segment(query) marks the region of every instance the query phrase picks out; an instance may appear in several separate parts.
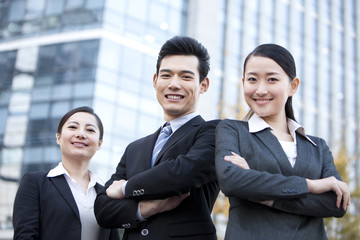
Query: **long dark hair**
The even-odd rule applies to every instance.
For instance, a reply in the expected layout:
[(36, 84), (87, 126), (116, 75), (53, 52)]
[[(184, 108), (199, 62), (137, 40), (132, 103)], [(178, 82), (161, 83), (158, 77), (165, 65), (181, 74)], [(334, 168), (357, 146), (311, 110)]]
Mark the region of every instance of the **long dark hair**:
[[(262, 44), (255, 48), (245, 59), (243, 68), (245, 74), (245, 70), (247, 62), (252, 56), (257, 56), (269, 58), (275, 61), (285, 72), (288, 75), (290, 83), (296, 76), (296, 68), (295, 61), (291, 53), (286, 49), (278, 45), (274, 44)], [(292, 105), (292, 96), (289, 96), (287, 100), (285, 105), (285, 109), (286, 117), (296, 121)], [(252, 116), (253, 112), (251, 109), (247, 115), (246, 115), (245, 119), (249, 119)]]
[(161, 49), (159, 53), (156, 68), (156, 72), (158, 76), (159, 70), (162, 59), (167, 56), (174, 55), (192, 55), (198, 58), (199, 64), (198, 69), (200, 77), (200, 83), (206, 78), (210, 69), (210, 57), (206, 48), (199, 42), (193, 38), (185, 36), (175, 36), (165, 42)]
[(74, 114), (78, 112), (84, 112), (88, 113), (92, 115), (96, 118), (100, 134), (99, 139), (102, 140), (103, 138), (104, 130), (103, 125), (101, 120), (91, 107), (83, 106), (71, 110), (64, 115), (61, 119), (58, 126), (57, 131), (58, 134), (61, 134), (61, 131), (63, 126), (68, 119)]

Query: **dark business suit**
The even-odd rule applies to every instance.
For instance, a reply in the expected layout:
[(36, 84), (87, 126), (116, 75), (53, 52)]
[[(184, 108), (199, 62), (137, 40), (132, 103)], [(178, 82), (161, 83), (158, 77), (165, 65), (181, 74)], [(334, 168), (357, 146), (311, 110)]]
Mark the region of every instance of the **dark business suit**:
[[(214, 162), (215, 136), (215, 129), (218, 121), (205, 122), (201, 117), (197, 116), (186, 123), (173, 133), (159, 154), (153, 168), (151, 168), (152, 151), (160, 131), (131, 143), (126, 149), (115, 173), (105, 185), (106, 188), (115, 180), (123, 179), (128, 180), (126, 187), (126, 198), (121, 200), (108, 198), (105, 191), (98, 195), (95, 204), (95, 214), (100, 225), (104, 227), (118, 227), (125, 228), (124, 238), (129, 240), (138, 239), (167, 240), (165, 239), (209, 240), (216, 239), (216, 232), (210, 215), (219, 190), (216, 178)], [(147, 199), (161, 199), (190, 192), (190, 195), (175, 209), (154, 215), (143, 222), (138, 221), (136, 215), (139, 201)]]
[[(292, 240), (315, 239), (313, 240), (327, 239), (322, 218), (331, 216), (340, 217), (344, 215), (345, 211), (336, 207), (336, 194), (332, 192), (317, 195), (308, 193), (307, 185), (305, 178), (314, 179), (319, 179), (333, 176), (340, 180), (340, 176), (336, 170), (331, 153), (324, 140), (316, 137), (310, 137), (317, 147), (303, 136), (297, 133), (297, 157), (295, 166), (292, 168), (286, 155), (276, 137), (267, 129), (254, 133), (249, 133), (248, 122), (225, 120), (218, 124), (216, 132), (216, 170), (221, 190), (229, 197), (230, 205), (229, 219), (225, 239), (229, 240), (236, 239), (256, 240), (263, 239)], [(251, 170), (242, 169), (230, 162), (224, 161), (224, 156), (231, 155), (231, 150), (246, 159)], [(274, 199), (274, 207), (268, 207), (254, 202)]]
[[(81, 223), (78, 209), (70, 188), (64, 176), (62, 175), (55, 177), (47, 177), (48, 171), (41, 172), (33, 172), (25, 174), (21, 182), (15, 199), (13, 215), (14, 235), (14, 240), (27, 239), (62, 240), (66, 239), (81, 240)], [(113, 230), (100, 228), (98, 240), (118, 240), (119, 236), (117, 230)], [(95, 188), (98, 193), (103, 187), (96, 183)]]

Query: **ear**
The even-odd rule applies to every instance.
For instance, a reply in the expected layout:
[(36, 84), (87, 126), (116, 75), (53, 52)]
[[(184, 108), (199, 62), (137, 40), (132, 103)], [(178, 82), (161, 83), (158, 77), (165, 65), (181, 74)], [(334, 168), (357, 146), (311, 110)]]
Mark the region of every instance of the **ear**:
[(244, 86), (244, 84), (245, 80), (243, 76), (242, 78), (242, 82)]
[(61, 135), (58, 133), (56, 133), (56, 141), (59, 146), (60, 144), (60, 139)]
[(153, 83), (154, 89), (156, 87), (157, 79), (157, 74), (155, 73), (153, 77)]
[(207, 76), (200, 84), (200, 93), (202, 94), (206, 92), (208, 90), (209, 86), (209, 79)]
[(103, 142), (103, 140), (99, 140), (99, 144), (98, 145), (97, 150), (100, 150)]
[(293, 96), (296, 93), (300, 82), (299, 78), (294, 78), (290, 84), (289, 96)]

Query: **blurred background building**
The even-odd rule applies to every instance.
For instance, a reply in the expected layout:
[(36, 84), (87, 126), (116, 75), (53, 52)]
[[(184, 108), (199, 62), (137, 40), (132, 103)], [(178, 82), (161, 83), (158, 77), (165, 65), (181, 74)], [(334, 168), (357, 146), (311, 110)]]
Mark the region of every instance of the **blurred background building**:
[[(106, 181), (114, 170), (128, 143), (157, 129), (162, 122), (162, 111), (157, 102), (152, 84), (158, 52), (162, 44), (174, 35), (188, 35), (196, 38), (207, 47), (211, 56), (210, 90), (200, 98), (199, 111), (206, 119), (223, 118), (240, 118), (248, 109), (243, 100), (241, 85), (242, 65), (245, 56), (259, 44), (273, 42), (288, 48), (294, 55), (301, 84), (294, 100), (297, 120), (304, 126), (308, 133), (325, 138), (334, 154), (344, 145), (351, 159), (352, 178), (359, 184), (360, 112), (360, 60), (359, 36), (360, 30), (360, 3), (355, 0), (125, 0), (0, 0), (0, 234), (11, 236), (11, 220), (13, 200), (22, 174), (28, 171), (50, 169), (60, 161), (60, 152), (55, 140), (56, 129), (61, 116), (72, 108), (84, 105), (92, 106), (102, 119), (105, 127), (104, 144), (92, 161), (90, 168)], [(219, 235), (223, 235), (224, 227), (218, 226)]]

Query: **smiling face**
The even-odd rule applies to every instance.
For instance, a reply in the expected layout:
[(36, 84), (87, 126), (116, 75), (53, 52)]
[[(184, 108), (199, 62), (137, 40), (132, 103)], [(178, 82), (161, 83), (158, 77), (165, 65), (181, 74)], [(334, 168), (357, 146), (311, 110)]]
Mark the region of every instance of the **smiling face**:
[(84, 112), (77, 112), (69, 117), (62, 127), (61, 132), (56, 135), (57, 139), (57, 143), (61, 149), (63, 160), (71, 160), (75, 161), (84, 160), (90, 160), (98, 149), (100, 149), (102, 142), (100, 139), (100, 133), (97, 121), (95, 117), (91, 114)]
[(265, 120), (276, 120), (286, 119), (285, 110), (285, 104), (289, 96), (294, 95), (298, 87), (299, 79), (296, 78), (290, 81), (289, 77), (281, 67), (273, 60), (267, 57), (251, 56), (246, 63), (243, 81), (245, 99), (250, 108), (258, 115)]
[(201, 83), (199, 81), (198, 60), (195, 56), (181, 55), (171, 55), (162, 59), (159, 70), (159, 75), (155, 74), (153, 80), (153, 84), (156, 91), (157, 98), (164, 111), (164, 117), (166, 121), (170, 121), (176, 118), (196, 111), (197, 102), (200, 94), (207, 91), (209, 84), (209, 79), (205, 78)]

